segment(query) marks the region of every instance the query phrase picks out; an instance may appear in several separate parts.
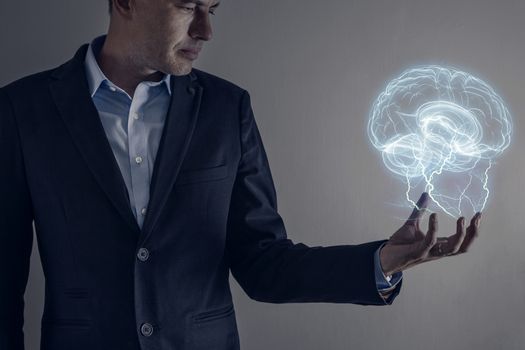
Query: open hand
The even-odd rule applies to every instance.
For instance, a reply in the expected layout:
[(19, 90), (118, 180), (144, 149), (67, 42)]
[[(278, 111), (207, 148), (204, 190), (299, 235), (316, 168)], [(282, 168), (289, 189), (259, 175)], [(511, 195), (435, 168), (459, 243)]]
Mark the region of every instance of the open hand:
[(477, 236), (481, 217), (481, 212), (476, 213), (472, 218), (469, 225), (465, 230), (465, 218), (461, 217), (457, 220), (456, 233), (448, 237), (437, 237), (438, 225), (437, 214), (433, 213), (430, 215), (427, 233), (425, 235), (420, 228), (420, 220), (427, 208), (430, 197), (427, 193), (423, 193), (417, 203), (412, 213), (404, 225), (393, 234), (380, 252), (380, 259), (382, 268), (385, 275), (390, 275), (428, 261), (439, 259), (446, 256), (456, 255), (467, 251)]

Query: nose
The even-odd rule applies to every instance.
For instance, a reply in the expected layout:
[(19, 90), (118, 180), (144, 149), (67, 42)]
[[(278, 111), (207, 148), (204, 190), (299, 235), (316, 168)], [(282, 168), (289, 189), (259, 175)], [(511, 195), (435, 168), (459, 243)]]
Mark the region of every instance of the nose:
[(189, 31), (189, 35), (194, 39), (199, 39), (205, 41), (211, 40), (212, 36), (212, 30), (210, 20), (210, 16), (208, 12), (203, 12), (199, 11), (195, 16), (190, 26)]

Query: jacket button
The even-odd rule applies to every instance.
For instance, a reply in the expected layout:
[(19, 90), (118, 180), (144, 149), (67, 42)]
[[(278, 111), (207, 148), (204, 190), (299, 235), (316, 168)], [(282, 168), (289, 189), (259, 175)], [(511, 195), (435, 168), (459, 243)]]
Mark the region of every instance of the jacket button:
[(141, 334), (144, 336), (148, 337), (152, 335), (153, 331), (153, 327), (152, 325), (148, 323), (143, 323), (141, 327)]
[(144, 261), (148, 260), (149, 256), (149, 252), (148, 249), (144, 248), (140, 248), (137, 254), (137, 256), (140, 261)]

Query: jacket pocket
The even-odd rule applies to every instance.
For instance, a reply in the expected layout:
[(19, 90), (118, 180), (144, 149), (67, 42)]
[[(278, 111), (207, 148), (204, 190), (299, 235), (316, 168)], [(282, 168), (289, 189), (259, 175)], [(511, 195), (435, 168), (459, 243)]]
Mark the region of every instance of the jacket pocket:
[(90, 293), (88, 289), (80, 288), (68, 288), (63, 292), (68, 298), (73, 299), (86, 299), (90, 297)]
[(219, 180), (224, 178), (228, 176), (228, 171), (227, 164), (218, 166), (205, 168), (187, 170), (183, 170), (178, 174), (177, 179), (175, 183), (176, 186), (186, 184), (201, 182), (205, 182), (215, 180)]
[(90, 328), (92, 324), (91, 320), (79, 319), (54, 318), (44, 318), (46, 319), (42, 319), (42, 324), (50, 326), (61, 327), (69, 327), (82, 329), (83, 328)]
[(213, 320), (231, 315), (234, 311), (233, 304), (231, 304), (226, 306), (214, 309), (196, 314), (192, 317), (194, 323), (200, 323)]
[(239, 350), (240, 345), (233, 304), (232, 304), (193, 315), (192, 320), (190, 347), (193, 350), (207, 350), (212, 349), (219, 350)]

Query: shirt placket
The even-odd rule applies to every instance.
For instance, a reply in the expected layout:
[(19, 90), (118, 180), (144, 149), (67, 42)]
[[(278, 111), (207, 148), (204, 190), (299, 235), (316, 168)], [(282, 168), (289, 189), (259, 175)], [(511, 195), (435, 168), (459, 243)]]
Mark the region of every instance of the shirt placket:
[(136, 89), (129, 112), (128, 119), (128, 144), (131, 175), (131, 184), (133, 189), (133, 193), (135, 206), (135, 211), (137, 222), (141, 228), (146, 214), (149, 197), (149, 185), (150, 181), (149, 177), (148, 160), (148, 146), (146, 138), (146, 133), (144, 121), (144, 107), (147, 96), (146, 86), (139, 84)]

